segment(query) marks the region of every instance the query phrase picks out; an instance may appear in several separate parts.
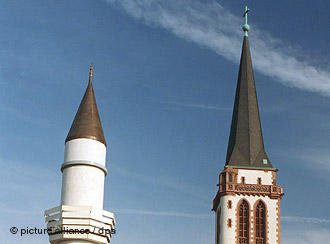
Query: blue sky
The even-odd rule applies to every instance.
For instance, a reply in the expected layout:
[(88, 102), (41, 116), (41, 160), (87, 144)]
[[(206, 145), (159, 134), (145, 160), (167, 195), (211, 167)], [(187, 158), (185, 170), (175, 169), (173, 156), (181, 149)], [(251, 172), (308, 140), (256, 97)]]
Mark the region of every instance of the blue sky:
[(246, 3), (251, 10), (249, 18), (251, 29), (249, 35), (266, 150), (274, 166), (279, 168), (279, 184), (283, 186), (286, 194), (281, 202), (283, 243), (325, 243), (330, 237), (329, 186), (330, 160), (330, 109), (329, 36), (328, 27), (330, 2), (325, 0), (233, 1), (190, 0), (127, 0), (41, 1), (1, 1), (0, 8), (1, 33), (0, 38), (0, 162), (1, 166), (0, 179), (0, 231), (4, 243), (47, 243), (48, 236), (16, 236), (9, 233), (10, 226), (45, 228), (43, 210), (59, 205), (61, 182), (60, 166), (63, 160), (64, 141), (87, 84), (90, 62), (94, 64), (94, 88), (108, 145), (107, 166), (109, 171), (105, 186), (105, 209), (114, 212), (117, 218), (117, 233), (112, 240), (114, 244), (133, 243), (144, 244), (178, 243), (201, 244), (214, 243), (214, 219), (211, 209), (219, 172), (223, 169), (228, 138), (243, 34), (241, 30), (243, 9)]

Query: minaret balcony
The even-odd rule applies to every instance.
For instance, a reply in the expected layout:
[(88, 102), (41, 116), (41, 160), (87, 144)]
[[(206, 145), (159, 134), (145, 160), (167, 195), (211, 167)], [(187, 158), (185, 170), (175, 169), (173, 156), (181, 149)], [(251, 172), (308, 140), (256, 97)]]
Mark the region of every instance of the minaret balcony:
[(110, 239), (113, 234), (115, 234), (115, 217), (113, 213), (88, 206), (74, 206), (62, 205), (45, 211), (45, 215), (50, 244), (55, 244), (67, 240), (83, 240), (92, 243), (110, 243)]

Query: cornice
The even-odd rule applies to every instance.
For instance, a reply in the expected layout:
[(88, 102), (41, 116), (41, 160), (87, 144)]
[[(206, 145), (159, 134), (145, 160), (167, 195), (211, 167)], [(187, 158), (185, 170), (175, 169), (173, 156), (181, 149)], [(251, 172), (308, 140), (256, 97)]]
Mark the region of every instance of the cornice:
[(278, 185), (270, 185), (250, 184), (246, 184), (231, 182), (228, 183), (219, 185), (219, 189), (216, 196), (213, 201), (213, 211), (217, 211), (216, 210), (219, 204), (220, 200), (221, 197), (227, 195), (232, 195), (253, 196), (262, 196), (266, 197), (267, 196), (271, 199), (281, 199), (284, 195), (282, 187)]

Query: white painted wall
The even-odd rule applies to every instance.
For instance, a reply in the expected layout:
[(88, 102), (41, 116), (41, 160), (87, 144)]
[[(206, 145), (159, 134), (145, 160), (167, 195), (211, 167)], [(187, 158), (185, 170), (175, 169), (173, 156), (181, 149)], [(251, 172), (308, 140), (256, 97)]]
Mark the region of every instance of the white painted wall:
[(93, 206), (102, 209), (103, 207), (104, 181), (105, 175), (103, 171), (98, 168), (89, 166), (81, 165), (64, 168), (62, 179), (62, 186), (61, 203), (62, 205), (81, 206)]
[[(88, 228), (94, 230), (96, 225), (105, 225), (113, 230), (115, 222), (113, 213), (106, 212), (112, 216), (110, 219), (105, 217), (105, 211), (103, 211), (103, 204), (104, 188), (105, 172), (100, 168), (90, 165), (79, 164), (68, 166), (63, 169), (62, 181), (61, 204), (60, 208), (55, 208), (50, 211), (61, 211), (53, 216), (46, 216), (47, 225), (55, 225), (59, 228), (67, 229), (74, 226), (84, 229)], [(64, 163), (74, 163), (74, 161), (83, 161), (86, 163), (98, 164), (102, 167), (106, 167), (106, 148), (104, 144), (98, 141), (90, 139), (80, 138), (69, 141), (65, 144), (65, 148)], [(108, 243), (109, 235), (81, 234), (72, 234), (62, 233), (49, 236), (50, 243), (55, 244), (67, 244)], [(90, 207), (86, 214), (84, 206)], [(49, 221), (50, 218), (54, 218), (54, 221)], [(100, 216), (100, 210), (102, 213)]]
[(258, 176), (262, 181), (262, 185), (272, 185), (272, 172), (274, 171), (255, 170), (251, 170), (239, 169), (238, 172), (238, 183), (242, 183), (241, 181), (241, 177), (245, 177), (245, 183), (248, 184), (257, 184), (257, 180)]
[[(64, 168), (63, 172), (62, 181), (61, 205), (82, 206), (93, 206), (100, 209), (103, 209), (104, 182), (105, 176), (104, 172), (96, 167), (85, 165), (78, 165)], [(76, 139), (67, 142), (65, 146), (65, 153), (64, 162), (77, 161), (91, 161), (105, 166), (106, 154), (106, 148), (104, 144), (95, 140), (89, 139)]]
[(66, 142), (65, 147), (65, 151), (64, 162), (67, 162), (77, 160), (82, 160), (93, 161), (102, 165), (105, 166), (106, 156), (106, 148), (104, 144), (98, 141), (90, 139), (80, 138), (81, 139), (76, 139)]
[[(268, 240), (268, 244), (276, 244), (277, 242), (276, 230), (277, 226), (277, 214), (276, 210), (277, 206), (277, 200), (268, 197), (258, 196), (245, 196), (239, 195), (233, 196), (229, 195), (225, 195), (220, 198), (220, 202), (217, 211), (221, 208), (220, 227), (220, 242), (215, 244), (231, 244), (236, 243), (235, 236), (236, 238), (236, 230), (238, 221), (236, 218), (237, 204), (241, 199), (245, 199), (249, 203), (250, 207), (250, 214), (254, 219), (253, 212), (253, 208), (255, 203), (259, 200), (263, 200), (266, 205), (268, 227), (269, 233), (267, 233)], [(265, 184), (270, 185), (272, 181), (272, 175), (271, 171), (265, 172), (262, 170), (244, 170), (238, 169), (239, 183), (242, 176), (245, 177), (246, 184), (257, 184), (257, 178), (260, 177), (262, 178), (262, 184), (265, 185)], [(232, 208), (228, 210), (227, 204), (228, 200), (232, 200)], [(232, 227), (227, 227), (227, 221), (230, 217), (232, 220)], [(254, 237), (254, 233), (252, 231), (252, 236), (250, 236), (250, 244)], [(251, 222), (250, 231), (253, 227)]]

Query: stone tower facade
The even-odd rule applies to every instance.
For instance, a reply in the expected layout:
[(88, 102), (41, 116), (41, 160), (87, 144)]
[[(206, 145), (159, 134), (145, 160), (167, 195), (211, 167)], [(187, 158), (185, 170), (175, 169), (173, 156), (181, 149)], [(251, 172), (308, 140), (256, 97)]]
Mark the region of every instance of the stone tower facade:
[[(232, 120), (227, 152), (226, 163), (219, 177), (218, 191), (213, 201), (213, 210), (216, 214), (215, 223), (215, 244), (280, 244), (280, 201), (284, 193), (281, 186), (277, 185), (276, 176), (278, 170), (273, 167), (265, 151), (259, 114), (258, 104), (251, 58), (248, 36), (249, 27), (246, 22), (243, 28), (245, 33), (244, 37), (237, 84)], [(248, 10), (246, 9), (245, 16)]]
[(216, 244), (279, 244), (280, 242), (280, 200), (283, 194), (282, 188), (276, 184), (276, 170), (268, 169), (256, 169), (229, 167), (225, 167), (219, 177), (219, 190), (213, 202), (213, 209), (216, 214)]
[(110, 243), (110, 238), (114, 232), (115, 218), (113, 213), (103, 210), (104, 181), (107, 174), (106, 163), (106, 144), (94, 94), (92, 82), (92, 68), (91, 66), (89, 81), (86, 91), (65, 141), (65, 149), (64, 162), (61, 166), (61, 170), (63, 174), (62, 179), (61, 204), (60, 206), (45, 211), (45, 215), (48, 231), (49, 229), (49, 241), (53, 244), (63, 244)]

